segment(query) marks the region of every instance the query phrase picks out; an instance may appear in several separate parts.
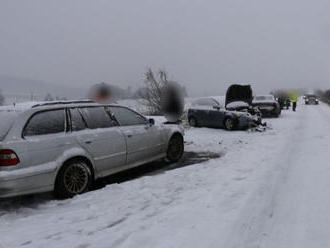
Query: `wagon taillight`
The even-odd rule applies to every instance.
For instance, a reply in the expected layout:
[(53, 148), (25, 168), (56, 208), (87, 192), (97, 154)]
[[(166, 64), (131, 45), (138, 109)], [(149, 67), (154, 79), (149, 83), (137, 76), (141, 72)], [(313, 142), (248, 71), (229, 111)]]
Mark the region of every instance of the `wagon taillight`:
[(5, 150), (0, 150), (0, 166), (12, 166), (16, 165), (20, 162), (18, 157), (14, 151), (12, 150), (7, 149)]

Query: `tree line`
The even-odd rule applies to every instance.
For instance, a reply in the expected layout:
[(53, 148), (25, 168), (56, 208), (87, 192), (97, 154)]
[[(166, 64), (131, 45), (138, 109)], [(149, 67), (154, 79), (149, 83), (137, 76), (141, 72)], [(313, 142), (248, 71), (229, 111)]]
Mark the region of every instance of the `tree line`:
[(328, 90), (316, 90), (315, 93), (320, 99), (322, 101), (326, 103), (330, 104), (330, 89)]

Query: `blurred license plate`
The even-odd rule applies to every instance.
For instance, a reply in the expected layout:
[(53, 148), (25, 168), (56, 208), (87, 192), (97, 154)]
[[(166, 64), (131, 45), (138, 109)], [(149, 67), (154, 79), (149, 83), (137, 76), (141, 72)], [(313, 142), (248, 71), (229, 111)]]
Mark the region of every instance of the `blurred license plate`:
[(259, 109), (264, 110), (273, 110), (273, 107), (269, 107), (271, 106), (267, 107), (262, 107)]

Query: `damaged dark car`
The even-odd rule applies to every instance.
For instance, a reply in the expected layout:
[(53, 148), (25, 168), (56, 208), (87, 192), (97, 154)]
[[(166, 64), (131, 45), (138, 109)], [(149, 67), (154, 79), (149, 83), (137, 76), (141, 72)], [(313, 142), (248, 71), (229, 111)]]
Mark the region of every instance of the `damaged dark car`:
[(257, 119), (257, 125), (261, 125), (262, 123), (262, 115), (260, 111), (257, 107), (254, 107), (252, 103), (253, 101), (253, 93), (252, 89), (250, 85), (246, 85), (232, 84), (228, 89), (226, 95), (225, 106), (227, 110), (233, 111), (246, 112), (253, 116)]
[(226, 109), (234, 111), (243, 111), (248, 112), (253, 115), (257, 115), (261, 116), (261, 115), (260, 111), (252, 106), (253, 97), (253, 93), (252, 89), (250, 85), (242, 85), (234, 84), (229, 87), (226, 94), (226, 98), (225, 103)]
[(275, 98), (273, 95), (257, 95), (259, 96), (255, 96), (252, 103), (254, 107), (258, 107), (261, 113), (262, 113), (262, 117), (279, 117), (281, 113), (281, 108), (279, 103)]
[(213, 98), (203, 98), (195, 100), (192, 105), (188, 110), (188, 120), (191, 127), (200, 127), (223, 128), (227, 130), (242, 130), (255, 127), (261, 124), (260, 112), (251, 106), (252, 100), (252, 91), (250, 86), (244, 86), (242, 87), (230, 87), (227, 93), (225, 106), (221, 106), (219, 102)]

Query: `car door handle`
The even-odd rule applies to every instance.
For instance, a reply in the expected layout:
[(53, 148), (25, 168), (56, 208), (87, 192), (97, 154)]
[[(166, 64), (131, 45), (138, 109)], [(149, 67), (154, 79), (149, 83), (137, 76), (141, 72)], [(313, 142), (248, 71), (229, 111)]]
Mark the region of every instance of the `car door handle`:
[(127, 137), (130, 138), (134, 135), (131, 134), (128, 134)]
[(88, 140), (84, 142), (86, 143), (84, 144), (91, 144), (93, 142), (89, 140)]

